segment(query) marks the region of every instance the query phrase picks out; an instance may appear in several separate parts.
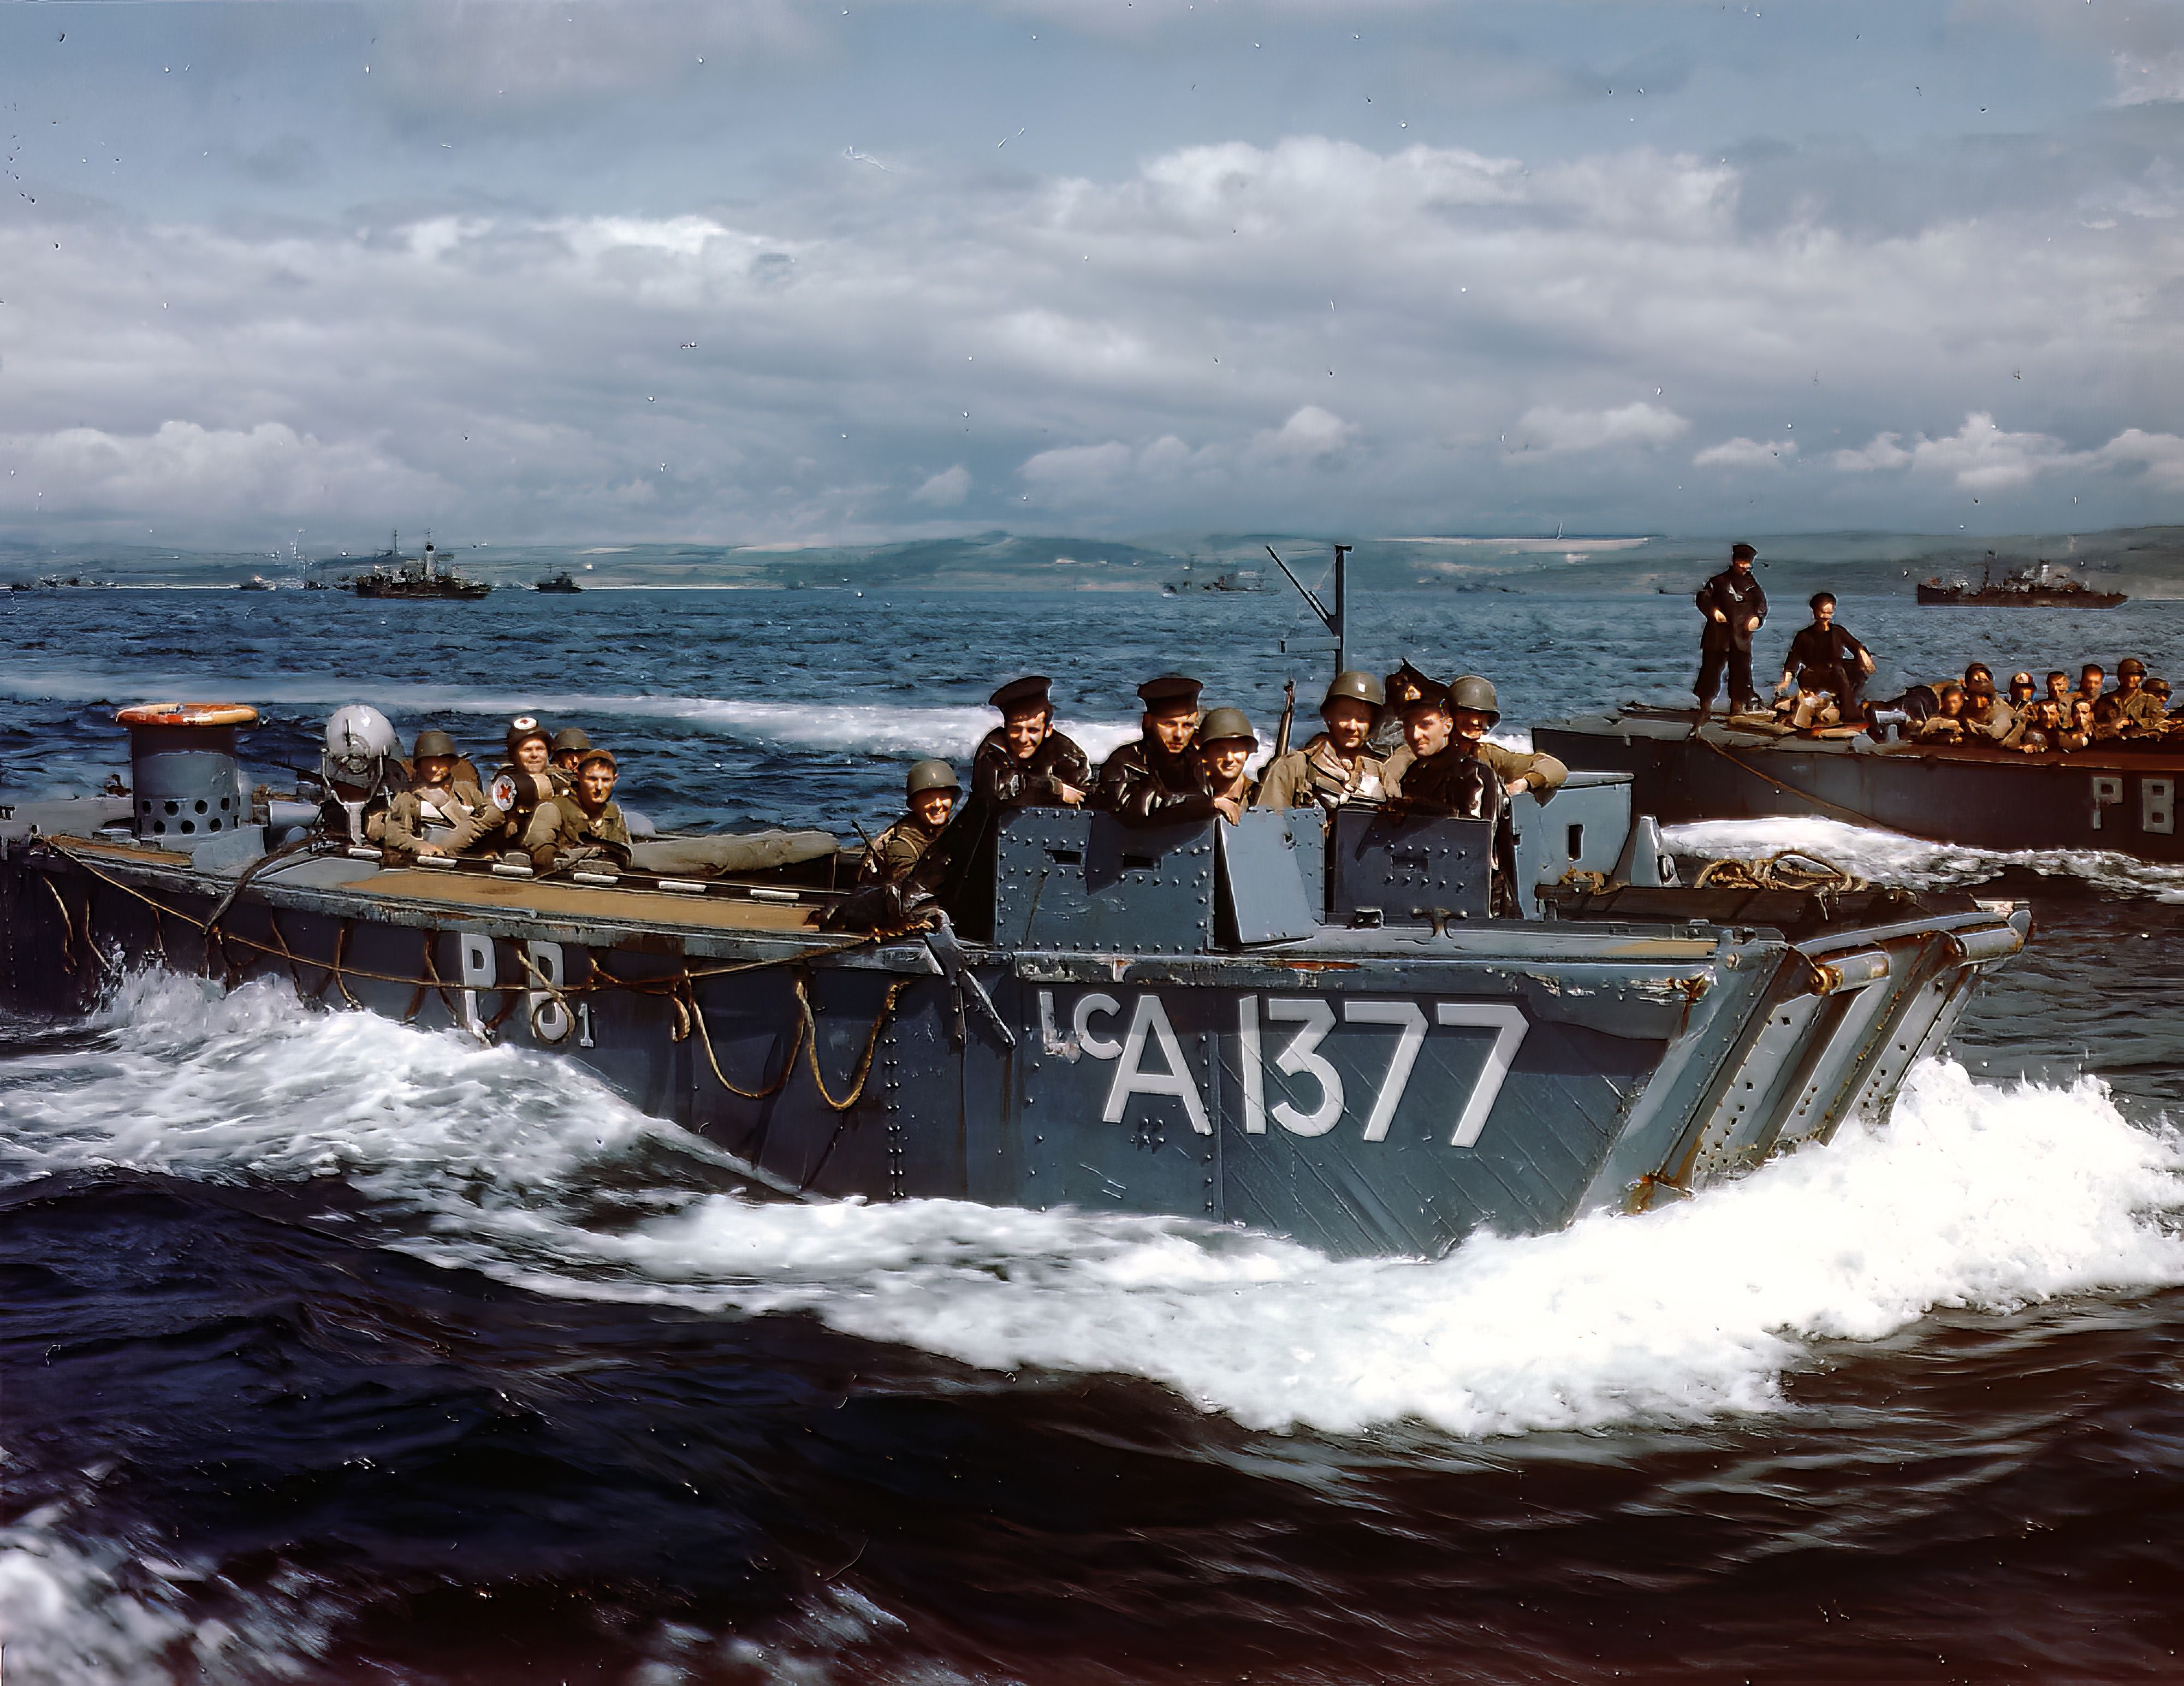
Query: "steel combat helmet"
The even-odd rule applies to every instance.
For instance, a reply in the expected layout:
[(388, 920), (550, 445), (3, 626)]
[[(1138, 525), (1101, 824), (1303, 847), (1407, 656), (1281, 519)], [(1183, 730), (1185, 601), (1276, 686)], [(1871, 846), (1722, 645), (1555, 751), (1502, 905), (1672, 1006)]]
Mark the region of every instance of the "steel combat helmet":
[(1490, 723), (1498, 721), (1500, 715), (1496, 689), (1489, 680), (1479, 675), (1468, 675), (1458, 678), (1449, 689), (1447, 701), (1449, 708), (1465, 709), (1485, 715)]
[(413, 760), (421, 760), (429, 758), (455, 758), (459, 753), (449, 734), (437, 729), (427, 729), (418, 733), (413, 746)]
[(905, 780), (905, 796), (911, 798), (929, 791), (944, 790), (960, 793), (961, 783), (952, 765), (944, 760), (930, 759), (917, 762), (909, 769)]
[(550, 746), (549, 736), (535, 717), (523, 714), (512, 720), (507, 731), (505, 741), (506, 752), (512, 759), (521, 744), (534, 738)]
[(549, 752), (555, 757), (570, 751), (582, 752), (590, 750), (593, 747), (591, 741), (583, 731), (576, 727), (566, 727), (554, 733), (549, 743)]
[(1369, 673), (1353, 670), (1337, 674), (1329, 685), (1321, 705), (1322, 710), (1337, 701), (1354, 701), (1378, 709), (1384, 704), (1385, 693), (1380, 679)]
[(1256, 747), (1258, 738), (1244, 711), (1233, 707), (1220, 707), (1211, 710), (1206, 715), (1196, 735), (1196, 741), (1201, 747), (1224, 741), (1245, 740)]

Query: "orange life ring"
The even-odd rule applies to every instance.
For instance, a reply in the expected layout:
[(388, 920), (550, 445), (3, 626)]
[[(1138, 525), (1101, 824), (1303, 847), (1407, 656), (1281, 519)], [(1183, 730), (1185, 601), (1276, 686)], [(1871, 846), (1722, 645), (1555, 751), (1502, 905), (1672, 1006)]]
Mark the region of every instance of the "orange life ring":
[(164, 702), (135, 705), (117, 710), (116, 721), (126, 726), (231, 726), (252, 725), (258, 720), (258, 711), (251, 706), (231, 704), (200, 702)]

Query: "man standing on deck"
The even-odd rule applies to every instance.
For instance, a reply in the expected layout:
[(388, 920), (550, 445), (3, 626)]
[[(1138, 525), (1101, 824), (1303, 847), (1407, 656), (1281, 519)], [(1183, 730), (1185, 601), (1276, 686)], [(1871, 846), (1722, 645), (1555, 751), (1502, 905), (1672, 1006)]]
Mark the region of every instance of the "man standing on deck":
[(1695, 688), (1701, 719), (1706, 716), (1726, 667), (1731, 713), (1758, 708), (1751, 668), (1752, 638), (1764, 621), (1768, 608), (1763, 592), (1751, 571), (1756, 551), (1749, 543), (1740, 543), (1733, 546), (1730, 566), (1708, 579), (1696, 595), (1696, 606), (1705, 618), (1702, 643), (1702, 665)]
[(1865, 679), (1874, 672), (1875, 663), (1865, 647), (1847, 631), (1833, 624), (1836, 599), (1832, 593), (1821, 591), (1808, 599), (1814, 620), (1795, 635), (1786, 654), (1778, 693), (1786, 691), (1803, 669), (1813, 669), (1825, 687), (1834, 693), (1841, 716), (1847, 721), (1863, 716), (1862, 690)]

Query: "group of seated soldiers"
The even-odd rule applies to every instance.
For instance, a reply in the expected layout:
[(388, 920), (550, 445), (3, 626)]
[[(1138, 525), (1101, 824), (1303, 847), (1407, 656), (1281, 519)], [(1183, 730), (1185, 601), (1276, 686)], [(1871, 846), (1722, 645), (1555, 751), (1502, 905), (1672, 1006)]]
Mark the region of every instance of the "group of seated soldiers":
[(366, 826), (366, 837), (398, 861), (435, 857), (524, 855), (537, 871), (593, 863), (621, 870), (630, 863), (630, 834), (621, 809), (612, 798), (619, 774), (616, 757), (574, 727), (550, 735), (535, 718), (523, 715), (510, 724), (505, 740), (506, 761), (482, 789), (471, 764), (460, 756), (449, 735), (435, 728), (419, 732), (413, 747), (409, 787), (396, 793)]
[(2093, 747), (2173, 748), (2184, 739), (2184, 719), (2170, 714), (2170, 687), (2164, 679), (2148, 679), (2144, 664), (2134, 656), (2118, 664), (2116, 689), (2104, 690), (2105, 675), (2099, 665), (2084, 665), (2075, 689), (2065, 671), (2048, 671), (2042, 691), (2029, 671), (2012, 674), (2006, 694), (1998, 693), (1992, 672), (1984, 663), (1972, 662), (1961, 680), (1948, 680), (1931, 687), (1933, 710), (1909, 726), (1907, 734), (1913, 741), (1932, 744), (1984, 746), (2028, 754), (2071, 753)]
[(936, 846), (954, 825), (972, 832), (1002, 811), (1039, 805), (1108, 812), (1126, 826), (1169, 825), (1218, 818), (1234, 824), (1246, 808), (1380, 806), (1420, 815), (1486, 819), (1507, 839), (1508, 798), (1526, 789), (1547, 793), (1562, 784), (1568, 770), (1554, 757), (1507, 749), (1485, 737), (1500, 717), (1493, 685), (1478, 675), (1443, 684), (1407, 665), (1386, 683), (1362, 671), (1340, 673), (1328, 687), (1320, 709), (1323, 729), (1302, 746), (1275, 756), (1256, 781), (1246, 770), (1261, 742), (1244, 711), (1231, 706), (1201, 710), (1201, 682), (1174, 673), (1141, 684), (1140, 736), (1109, 755), (1095, 771), (1082, 748), (1056, 727), (1048, 677), (1030, 675), (1000, 687), (989, 700), (1003, 718), (974, 752), (970, 802), (956, 815), (960, 783), (945, 761), (920, 761), (905, 781), (910, 811), (872, 843), (862, 870), (868, 883), (938, 882), (951, 852)]
[(1772, 710), (1774, 728), (1805, 736), (1884, 735), (1887, 725), (1897, 724), (1905, 740), (1926, 745), (1982, 748), (2034, 754), (2079, 752), (2092, 747), (2184, 748), (2184, 709), (2170, 714), (2170, 686), (2163, 679), (2148, 677), (2144, 662), (2132, 656), (2118, 664), (2116, 689), (2104, 689), (2107, 674), (2097, 663), (2082, 666), (2075, 688), (2065, 671), (2049, 671), (2042, 690), (2030, 671), (2016, 671), (2001, 692), (1988, 665), (1974, 660), (1959, 678), (1914, 687), (1886, 703), (1869, 703), (1862, 693), (1876, 665), (1863, 643), (1834, 622), (1836, 598), (1824, 591), (1810, 599), (1814, 620), (1789, 646)]

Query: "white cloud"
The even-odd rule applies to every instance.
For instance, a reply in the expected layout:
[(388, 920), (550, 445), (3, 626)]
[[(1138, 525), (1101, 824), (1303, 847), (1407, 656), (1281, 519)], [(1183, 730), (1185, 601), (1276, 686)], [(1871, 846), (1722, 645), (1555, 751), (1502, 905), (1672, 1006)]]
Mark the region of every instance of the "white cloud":
[[(1788, 462), (1791, 437), (1843, 473), (1780, 476), (1774, 520), (1929, 520), (1956, 488), (2039, 487), (2075, 466), (2138, 512), (2184, 475), (2171, 446), (2184, 427), (2184, 323), (2163, 292), (2184, 269), (2184, 218), (2126, 210), (2098, 241), (2056, 234), (2086, 197), (2079, 184), (2008, 214), (1969, 218), (1950, 205), (1879, 232), (1748, 206), (1737, 165), (1642, 147), (1562, 158), (1301, 136), (1177, 147), (1108, 175), (954, 168), (931, 151), (884, 175), (825, 152), (724, 199), (620, 186), (569, 205), (364, 198), (338, 221), (153, 219), (42, 196), (0, 223), (0, 360), (8, 427), (0, 512), (18, 521), (31, 459), (81, 520), (120, 522), (159, 483), (207, 538), (254, 531), (269, 508), (488, 536), (844, 540), (1000, 518), (1030, 502), (1077, 509), (1102, 530), (1307, 520), (1435, 531), (1491, 508), (1510, 526), (1571, 520), (1692, 529), (1730, 512), (1719, 479), (1679, 492), (1660, 455), (1702, 437), (1698, 466)], [(66, 498), (36, 442), (87, 425), (136, 458), (176, 417), (260, 466), (164, 481), (149, 467), (77, 476)], [(1941, 439), (1886, 430), (1935, 407), (1975, 419)], [(2020, 368), (2009, 433), (1975, 414)]]
[(2172, 53), (2150, 57), (2122, 51), (2113, 56), (2116, 89), (2113, 103), (2119, 106), (2184, 102), (2184, 53)]
[(2041, 476), (2065, 471), (2093, 472), (2139, 469), (2149, 484), (2164, 490), (2184, 490), (2184, 437), (2129, 428), (2095, 449), (2074, 451), (2061, 439), (2037, 431), (2004, 431), (1989, 413), (1974, 412), (1954, 434), (1931, 438), (1920, 434), (1907, 449), (1896, 432), (1880, 433), (1864, 449), (1837, 451), (1828, 459), (1833, 467), (1852, 473), (1907, 468), (1914, 474), (1945, 477), (1954, 486), (1977, 492), (2022, 487)]
[(1660, 448), (1689, 431), (1691, 422), (1671, 411), (1641, 401), (1616, 409), (1579, 411), (1546, 406), (1533, 408), (1520, 419), (1517, 428), (1527, 441), (1543, 452), (1588, 451), (1618, 446)]
[(246, 429), (208, 428), (196, 422), (170, 420), (148, 433), (129, 435), (79, 426), (42, 435), (0, 437), (0, 459), (14, 471), (0, 481), (0, 515), (52, 516), (82, 514), (184, 522), (242, 507), (261, 519), (307, 517), (377, 507), (398, 510), (444, 492), (432, 477), (395, 461), (371, 445), (360, 442), (332, 445), (270, 421)]
[(1740, 436), (1697, 452), (1692, 459), (1695, 467), (1763, 468), (1784, 466), (1797, 458), (1798, 448), (1795, 441), (1786, 439), (1767, 443)]
[(972, 483), (972, 476), (965, 466), (957, 465), (929, 477), (911, 495), (912, 501), (938, 508), (951, 508), (964, 503)]
[(1831, 453), (1827, 461), (1836, 469), (1848, 472), (1869, 471), (1892, 469), (1906, 465), (1914, 460), (1913, 452), (1902, 448), (1899, 432), (1886, 431), (1878, 434), (1867, 446), (1860, 449), (1841, 449)]
[(1254, 436), (1248, 454), (1260, 461), (1303, 463), (1323, 461), (1345, 450), (1357, 437), (1359, 429), (1319, 406), (1309, 404), (1298, 409), (1279, 430), (1265, 430)]

